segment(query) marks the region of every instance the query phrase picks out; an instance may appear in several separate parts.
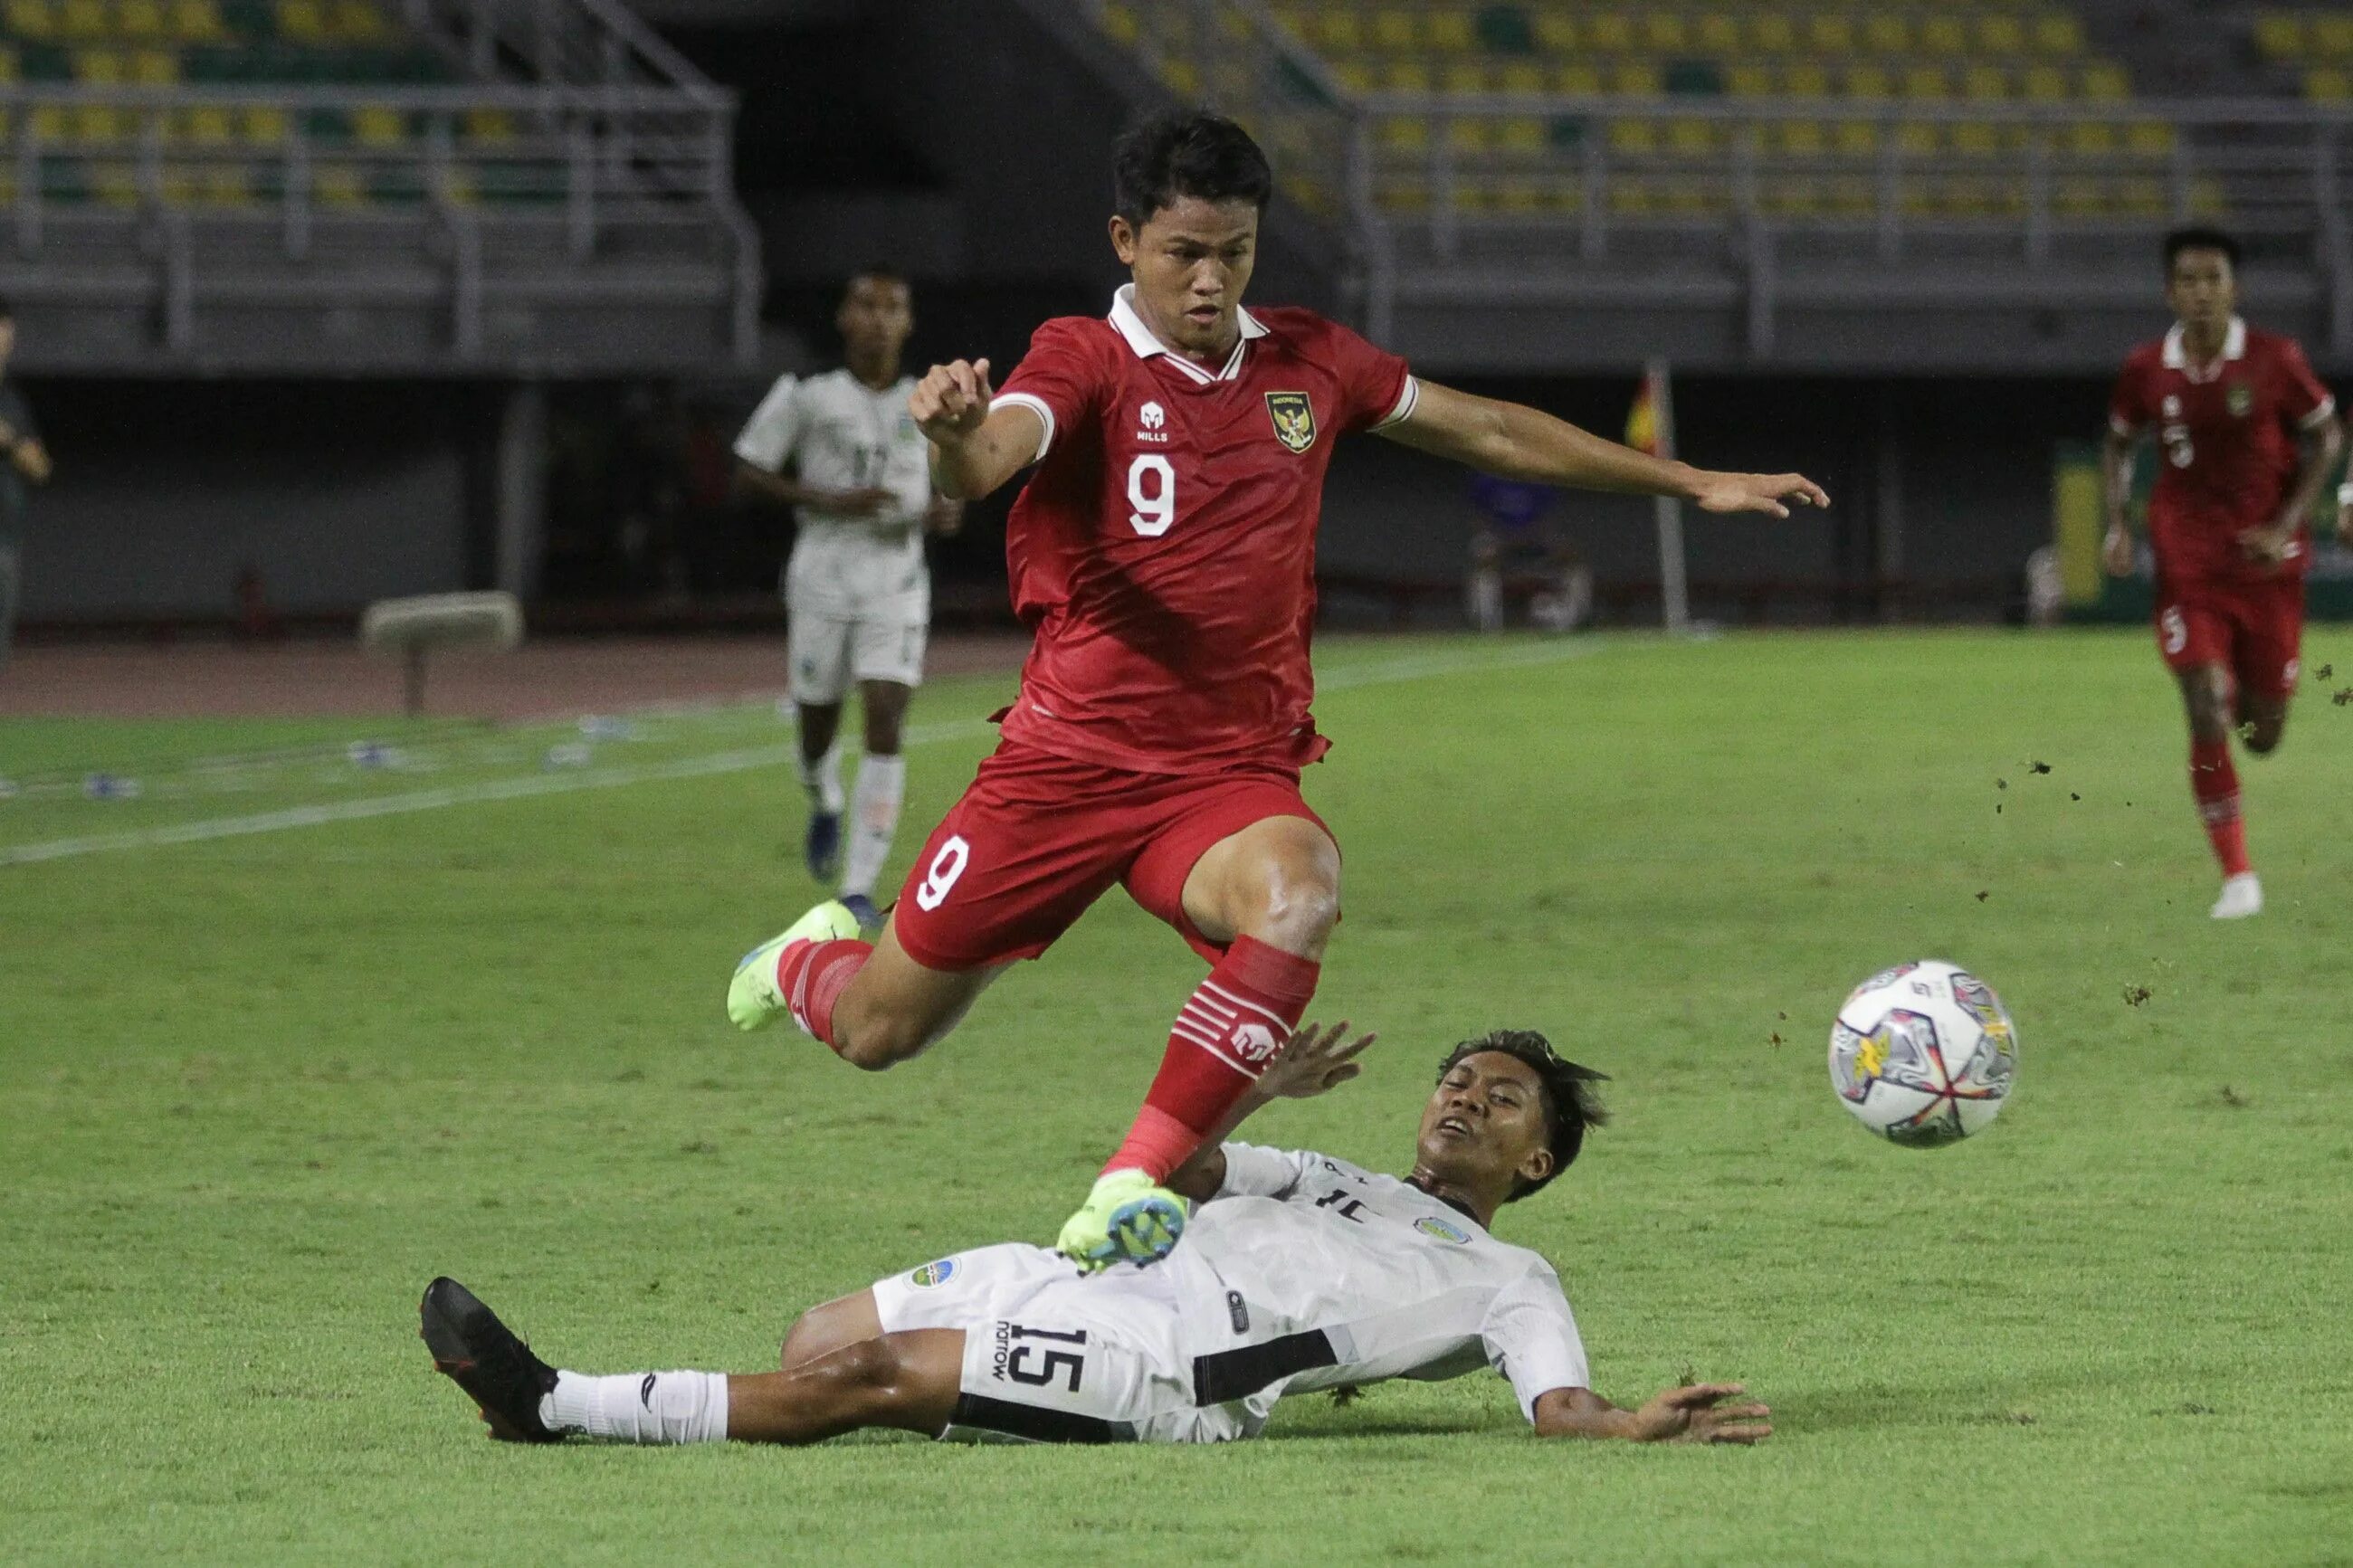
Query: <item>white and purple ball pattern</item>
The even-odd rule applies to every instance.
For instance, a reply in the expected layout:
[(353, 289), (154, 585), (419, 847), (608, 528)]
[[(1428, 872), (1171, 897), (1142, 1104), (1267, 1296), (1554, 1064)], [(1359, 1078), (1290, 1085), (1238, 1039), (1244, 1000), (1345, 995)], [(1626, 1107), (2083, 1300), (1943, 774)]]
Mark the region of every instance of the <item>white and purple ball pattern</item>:
[(1925, 960), (1884, 970), (1859, 985), (1841, 1005), (1831, 1033), (1829, 1064), (1833, 1088), (1848, 1109), (1872, 1131), (1905, 1146), (1934, 1147), (1959, 1141), (1992, 1123), (2015, 1080), (2018, 1055), (2017, 1033), (2005, 1007), (1984, 981), (1947, 962)]

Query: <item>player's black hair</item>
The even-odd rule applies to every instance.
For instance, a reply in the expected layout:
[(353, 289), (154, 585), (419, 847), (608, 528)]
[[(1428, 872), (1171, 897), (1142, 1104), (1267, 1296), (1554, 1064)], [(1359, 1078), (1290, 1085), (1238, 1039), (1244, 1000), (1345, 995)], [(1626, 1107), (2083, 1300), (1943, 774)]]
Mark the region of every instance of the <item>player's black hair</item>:
[(1155, 213), (1181, 198), (1192, 197), (1213, 203), (1247, 199), (1262, 211), (1271, 198), (1274, 182), (1267, 158), (1250, 134), (1233, 121), (1203, 110), (1165, 113), (1145, 121), (1123, 135), (1115, 146), (1113, 160), (1113, 211), (1139, 228)]
[(1440, 1063), (1437, 1080), (1441, 1082), (1466, 1057), (1491, 1052), (1507, 1055), (1534, 1069), (1542, 1086), (1546, 1110), (1551, 1125), (1549, 1145), (1554, 1157), (1553, 1170), (1539, 1181), (1518, 1183), (1505, 1202), (1516, 1201), (1541, 1189), (1577, 1159), (1588, 1129), (1606, 1124), (1609, 1118), (1592, 1086), (1609, 1080), (1607, 1075), (1560, 1058), (1545, 1036), (1535, 1031), (1503, 1029), (1459, 1044)]
[(859, 282), (867, 280), (909, 287), (909, 280), (899, 269), (890, 265), (878, 263), (859, 268), (850, 272), (843, 281), (841, 296), (846, 301), (851, 289)]
[(2193, 226), (2174, 229), (2165, 236), (2163, 245), (2166, 273), (2169, 279), (2179, 257), (2184, 252), (2195, 249), (2220, 250), (2230, 262), (2234, 274), (2238, 269), (2242, 259), (2242, 247), (2235, 237), (2221, 228), (2210, 226)]

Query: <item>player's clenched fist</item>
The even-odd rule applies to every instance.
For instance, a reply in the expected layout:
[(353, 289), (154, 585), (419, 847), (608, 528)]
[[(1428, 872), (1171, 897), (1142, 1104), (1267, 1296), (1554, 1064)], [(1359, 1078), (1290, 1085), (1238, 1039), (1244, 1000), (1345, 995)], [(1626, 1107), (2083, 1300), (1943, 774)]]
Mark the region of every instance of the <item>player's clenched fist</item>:
[(972, 362), (958, 360), (947, 364), (933, 366), (917, 385), (910, 399), (910, 412), (925, 437), (936, 442), (959, 440), (978, 429), (988, 413), (993, 395), (988, 377), (988, 361), (984, 358)]

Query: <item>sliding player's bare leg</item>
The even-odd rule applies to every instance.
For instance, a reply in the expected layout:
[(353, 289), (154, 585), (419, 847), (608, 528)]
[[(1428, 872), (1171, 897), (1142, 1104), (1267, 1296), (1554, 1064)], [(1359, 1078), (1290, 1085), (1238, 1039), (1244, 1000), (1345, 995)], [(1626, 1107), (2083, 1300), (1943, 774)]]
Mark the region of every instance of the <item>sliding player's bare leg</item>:
[(1219, 1127), (1297, 1026), (1314, 994), (1326, 942), (1339, 913), (1340, 856), (1323, 826), (1305, 817), (1271, 816), (1211, 845), (1186, 875), (1181, 902), (1187, 921), (1225, 953), (1181, 1009), (1145, 1104), (1083, 1205), (1064, 1226), (1059, 1246), (1083, 1265), (1163, 1257), (1182, 1232), (1183, 1211), (1160, 1186)]
[(780, 1368), (787, 1372), (847, 1346), (881, 1337), (880, 1309), (871, 1288), (812, 1307), (797, 1319), (784, 1338), (779, 1355)]
[(2231, 745), (2239, 695), (2231, 671), (2221, 664), (2201, 663), (2180, 671), (2178, 677), (2190, 734), (2189, 778), (2200, 816), (2223, 878), (2222, 891), (2210, 912), (2215, 919), (2237, 919), (2259, 913), (2263, 906), (2262, 890), (2248, 857), (2239, 787)]

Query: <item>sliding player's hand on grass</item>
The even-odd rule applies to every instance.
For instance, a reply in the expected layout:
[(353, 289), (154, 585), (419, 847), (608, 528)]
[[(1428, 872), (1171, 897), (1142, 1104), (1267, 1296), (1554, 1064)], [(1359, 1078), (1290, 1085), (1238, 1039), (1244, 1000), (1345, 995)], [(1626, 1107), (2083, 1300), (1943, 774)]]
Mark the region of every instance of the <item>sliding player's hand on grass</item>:
[(1692, 502), (1702, 510), (1713, 513), (1762, 512), (1783, 518), (1788, 517), (1790, 504), (1826, 509), (1831, 501), (1820, 485), (1796, 473), (1767, 475), (1701, 471), (1694, 476), (1692, 488)]
[(1368, 1032), (1343, 1045), (1350, 1025), (1345, 1019), (1325, 1029), (1312, 1022), (1303, 1023), (1262, 1073), (1256, 1089), (1262, 1098), (1310, 1098), (1325, 1093), (1357, 1077), (1363, 1068), (1354, 1059), (1377, 1040), (1377, 1036)]
[(983, 358), (974, 362), (961, 360), (930, 368), (911, 395), (908, 409), (928, 440), (942, 446), (955, 445), (979, 429), (988, 414), (994, 394), (988, 377), (989, 360)]
[(1736, 1384), (1683, 1386), (1661, 1392), (1631, 1413), (1630, 1436), (1640, 1441), (1754, 1444), (1771, 1435), (1768, 1407), (1761, 1402), (1723, 1403), (1745, 1393), (1745, 1384)]

